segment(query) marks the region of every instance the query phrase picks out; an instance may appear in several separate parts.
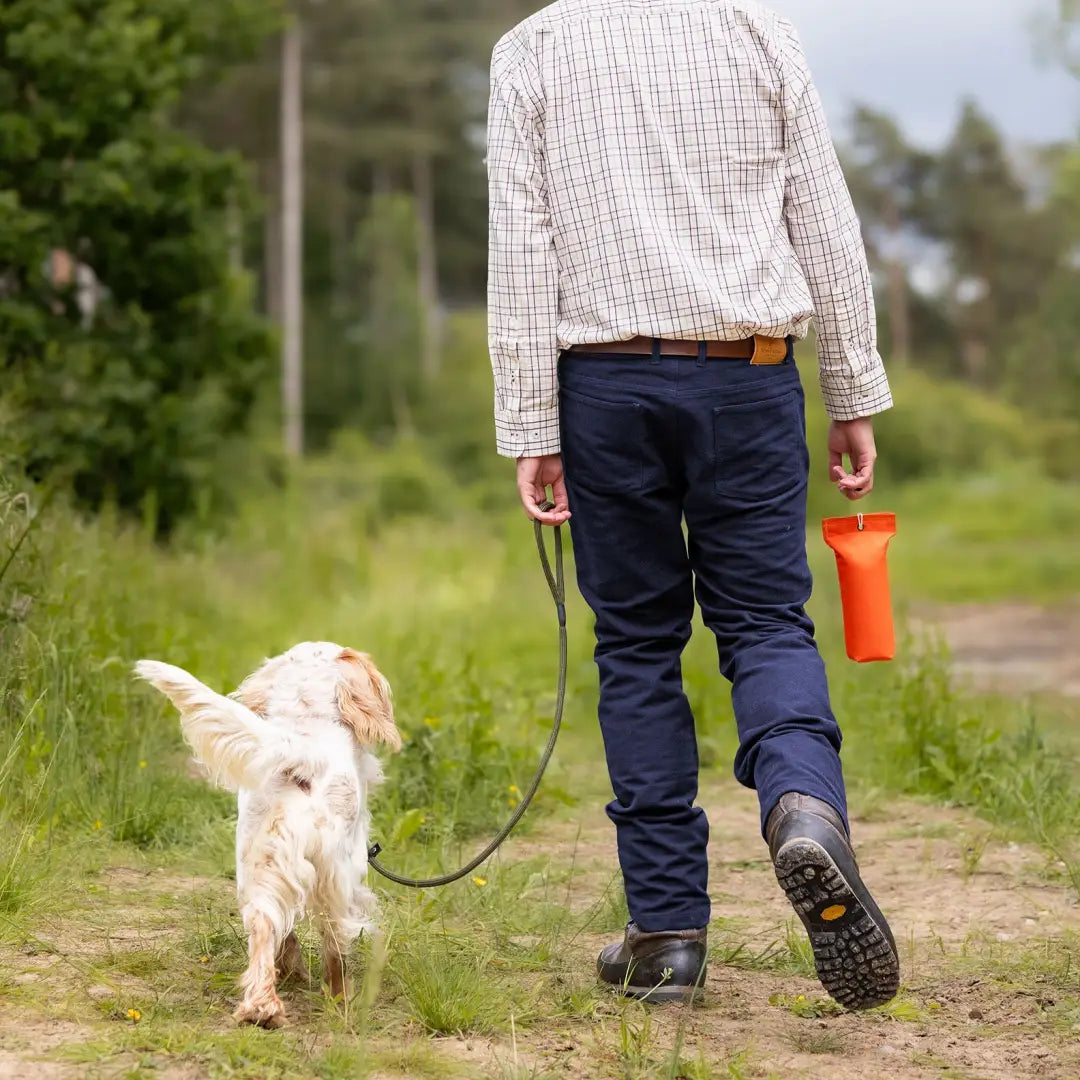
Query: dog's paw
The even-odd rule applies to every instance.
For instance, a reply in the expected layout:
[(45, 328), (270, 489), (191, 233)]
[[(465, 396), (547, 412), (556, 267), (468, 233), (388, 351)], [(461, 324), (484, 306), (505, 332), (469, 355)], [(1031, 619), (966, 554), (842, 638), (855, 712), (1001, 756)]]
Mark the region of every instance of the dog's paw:
[(275, 994), (269, 999), (258, 1002), (242, 1001), (233, 1014), (233, 1019), (240, 1025), (248, 1024), (262, 1027), (266, 1029), (279, 1029), (287, 1024), (283, 1004)]

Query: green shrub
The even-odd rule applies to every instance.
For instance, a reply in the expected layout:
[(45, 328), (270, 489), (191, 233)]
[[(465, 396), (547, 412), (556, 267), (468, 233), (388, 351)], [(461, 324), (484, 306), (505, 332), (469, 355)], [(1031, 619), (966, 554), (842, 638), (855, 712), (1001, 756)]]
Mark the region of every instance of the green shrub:
[[(934, 377), (913, 368), (890, 367), (889, 372), (895, 407), (875, 418), (875, 433), (879, 456), (876, 473), (877, 497), (862, 508), (888, 509), (878, 504), (881, 498), (895, 498), (900, 488), (912, 482), (942, 478), (956, 484), (963, 478), (1009, 469), (1027, 468), (1057, 479), (1080, 477), (1080, 422), (1058, 418), (1051, 422), (963, 384)], [(806, 345), (800, 357), (807, 396), (807, 431), (811, 456), (810, 523), (821, 517), (842, 515), (852, 508), (834, 492), (829, 481), (826, 439), (828, 421), (817, 385), (812, 345)]]
[(930, 476), (983, 472), (1019, 460), (1041, 460), (1045, 448), (1039, 424), (1014, 407), (962, 384), (936, 379), (909, 368), (893, 374), (895, 407), (881, 417), (877, 425), (883, 478), (897, 484)]
[[(248, 180), (237, 158), (210, 151), (169, 124), (166, 116), (185, 86), (208, 75), (220, 60), (250, 53), (275, 24), (275, 7), (255, 0), (166, 0), (135, 8), (125, 0), (106, 0), (91, 6), (72, 0), (15, 0), (0, 7), (0, 141), (0, 265), (5, 266), (5, 286), (0, 295), (0, 359), (3, 436), (32, 476), (62, 475), (82, 503), (97, 508), (107, 501), (137, 512), (150, 501), (162, 531), (196, 507), (198, 493), (219, 490), (219, 449), (241, 430), (265, 375), (272, 342), (266, 326), (254, 313), (249, 279), (231, 267), (229, 219), (248, 203)], [(48, 268), (62, 255), (91, 269), (98, 283), (94, 297)]]

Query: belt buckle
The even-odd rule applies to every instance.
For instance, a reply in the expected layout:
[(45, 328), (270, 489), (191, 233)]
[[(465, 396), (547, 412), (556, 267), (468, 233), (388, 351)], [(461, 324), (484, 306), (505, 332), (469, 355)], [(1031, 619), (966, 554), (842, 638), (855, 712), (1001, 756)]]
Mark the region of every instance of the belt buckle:
[(788, 345), (786, 338), (775, 338), (762, 335), (754, 335), (754, 350), (750, 360), (751, 365), (780, 365), (787, 359)]

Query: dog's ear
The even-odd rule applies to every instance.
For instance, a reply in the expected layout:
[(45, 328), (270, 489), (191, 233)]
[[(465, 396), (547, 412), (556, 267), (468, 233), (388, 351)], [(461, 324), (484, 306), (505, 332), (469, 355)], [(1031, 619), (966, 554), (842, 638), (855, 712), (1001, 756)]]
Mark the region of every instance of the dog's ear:
[(277, 665), (274, 660), (266, 660), (263, 665), (246, 678), (236, 690), (229, 696), (238, 701), (259, 717), (266, 719), (275, 672)]
[(338, 706), (341, 719), (349, 727), (358, 743), (366, 747), (382, 742), (398, 752), (402, 746), (401, 736), (395, 724), (389, 684), (368, 655), (347, 648), (342, 650), (338, 658), (341, 674), (338, 689)]

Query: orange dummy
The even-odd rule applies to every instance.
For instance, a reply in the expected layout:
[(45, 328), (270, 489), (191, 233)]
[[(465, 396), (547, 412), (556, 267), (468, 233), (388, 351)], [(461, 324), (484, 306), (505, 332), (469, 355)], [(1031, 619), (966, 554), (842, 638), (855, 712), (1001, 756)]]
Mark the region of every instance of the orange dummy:
[(879, 513), (823, 520), (824, 541), (835, 553), (838, 569), (847, 653), (850, 659), (861, 663), (892, 660), (895, 655), (895, 637), (887, 563), (887, 552), (890, 540), (896, 533), (895, 514)]

